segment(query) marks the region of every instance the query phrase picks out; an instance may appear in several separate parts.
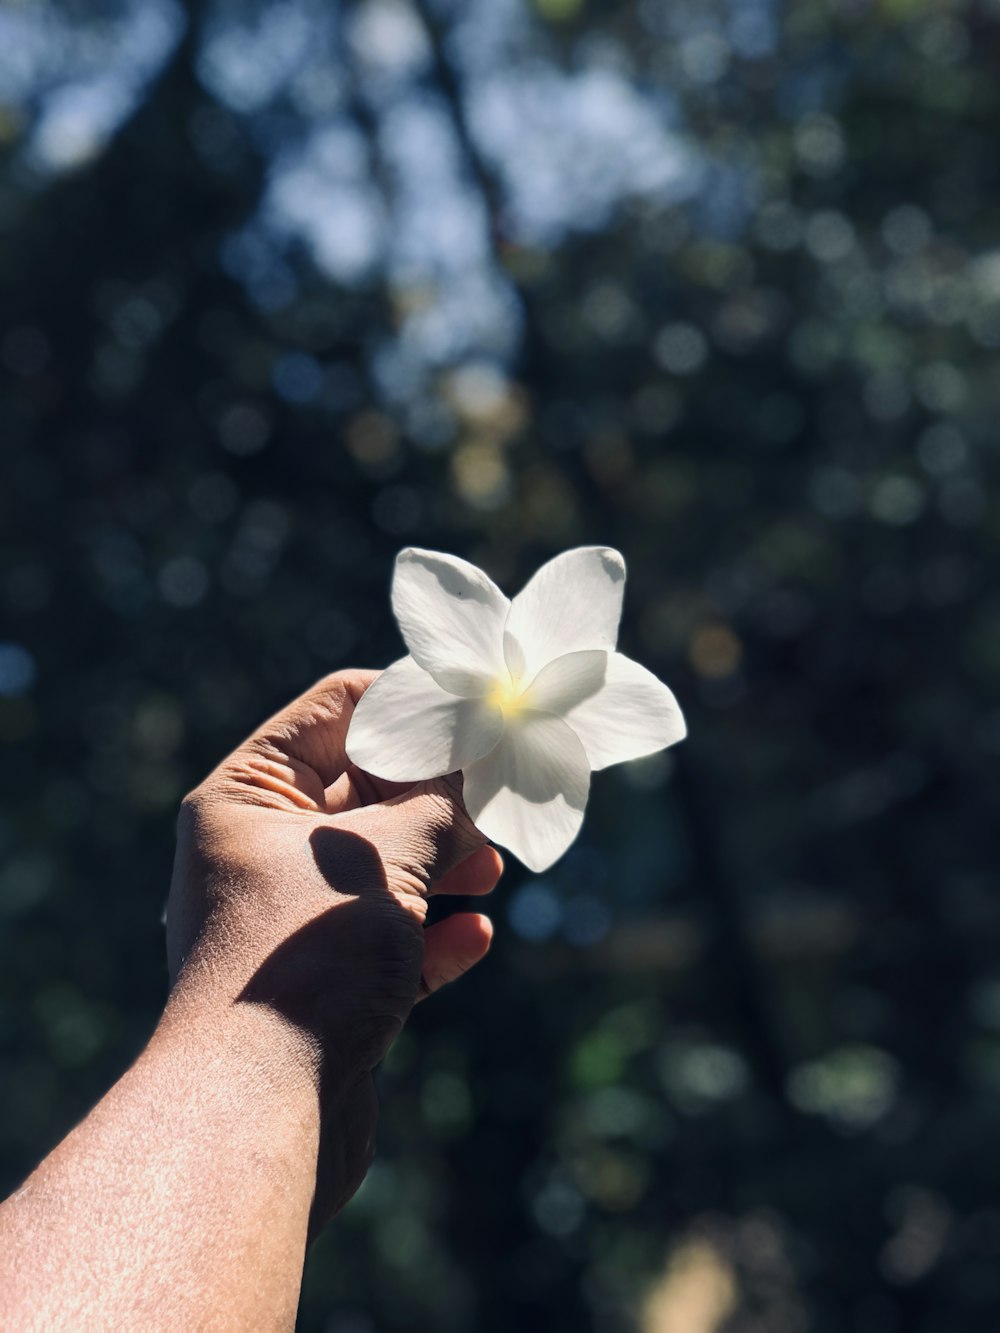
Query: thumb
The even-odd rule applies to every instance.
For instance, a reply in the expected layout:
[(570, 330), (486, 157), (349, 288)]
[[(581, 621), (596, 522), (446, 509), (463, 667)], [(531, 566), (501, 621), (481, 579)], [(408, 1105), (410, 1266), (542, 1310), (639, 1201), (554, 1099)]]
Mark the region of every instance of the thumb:
[(418, 880), (424, 891), (486, 842), (486, 838), (476, 829), (463, 804), (461, 774), (453, 774), (422, 782), (378, 804), (364, 807), (340, 816), (338, 822), (357, 829), (374, 842), (384, 861)]

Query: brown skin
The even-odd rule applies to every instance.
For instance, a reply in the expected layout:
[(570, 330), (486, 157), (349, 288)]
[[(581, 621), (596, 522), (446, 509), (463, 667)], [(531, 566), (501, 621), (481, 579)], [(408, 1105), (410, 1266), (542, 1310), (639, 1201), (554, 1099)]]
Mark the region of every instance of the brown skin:
[(373, 779), (350, 766), (343, 749), (351, 713), (376, 673), (353, 671), (330, 676), (260, 728), (183, 801), (167, 919), (168, 954), (173, 987), (163, 1016), (140, 1059), (0, 1210), (0, 1328), (13, 1329), (271, 1330), (293, 1327), (307, 1237), (349, 1200), (371, 1162), (378, 1109), (372, 1075), (416, 1002), (469, 969), (489, 948), (491, 925), (479, 914), (461, 913), (425, 929), (429, 893), (482, 894), (493, 889), (503, 866), (463, 811), (458, 778), (441, 779), (405, 789)]

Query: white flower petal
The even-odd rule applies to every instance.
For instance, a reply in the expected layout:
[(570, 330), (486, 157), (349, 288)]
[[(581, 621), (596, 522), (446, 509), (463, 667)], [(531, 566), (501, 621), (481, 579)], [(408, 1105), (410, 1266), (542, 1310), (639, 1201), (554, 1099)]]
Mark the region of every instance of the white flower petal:
[(389, 666), (367, 690), (354, 710), (345, 747), (350, 761), (371, 774), (391, 781), (414, 782), (456, 771), (481, 759), (494, 748), (503, 730), (503, 716), (499, 709), (479, 699), (461, 698), (445, 690), (409, 656)]
[(528, 712), (507, 727), (499, 744), (489, 755), (463, 770), (463, 792), (466, 808), (478, 828), (491, 839), (512, 851), (530, 869), (537, 872), (548, 868), (568, 848), (580, 829), (589, 789), (589, 765), (582, 744), (568, 726), (555, 716)]
[(616, 643), (624, 590), (625, 566), (621, 554), (609, 547), (581, 547), (563, 553), (542, 566), (512, 602), (503, 639), (508, 666), (514, 675), (530, 678), (556, 657), (582, 650), (613, 650)]
[(607, 659), (607, 673), (601, 688), (568, 709), (563, 715), (565, 721), (579, 737), (594, 770), (647, 755), (680, 741), (686, 734), (686, 726), (679, 705), (669, 688), (640, 664), (619, 653), (609, 653)]
[(407, 547), (397, 555), (392, 587), (392, 607), (408, 649), (417, 663), (432, 675), (438, 684), (452, 693), (472, 697), (484, 694), (492, 682), (505, 673), (502, 634), (511, 603), (483, 571), (463, 560), (445, 554)]
[(607, 673), (608, 653), (602, 650), (588, 650), (569, 653), (555, 659), (543, 668), (526, 689), (522, 697), (525, 708), (564, 717), (571, 709), (597, 693), (603, 687)]

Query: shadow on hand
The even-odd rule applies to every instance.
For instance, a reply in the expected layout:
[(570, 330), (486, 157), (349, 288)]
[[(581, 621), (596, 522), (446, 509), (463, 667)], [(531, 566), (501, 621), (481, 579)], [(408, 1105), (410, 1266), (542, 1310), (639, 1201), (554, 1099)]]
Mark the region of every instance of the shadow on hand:
[(270, 953), (238, 996), (238, 1001), (267, 1006), (304, 1035), (317, 1078), (321, 1119), (318, 1177), (310, 1237), (354, 1194), (370, 1166), (378, 1108), (371, 1076), (401, 1029), (417, 997), (423, 959), (422, 921), (390, 892), (380, 856), (372, 843), (355, 833), (323, 825), (309, 835), (315, 862), (339, 900), (292, 934)]

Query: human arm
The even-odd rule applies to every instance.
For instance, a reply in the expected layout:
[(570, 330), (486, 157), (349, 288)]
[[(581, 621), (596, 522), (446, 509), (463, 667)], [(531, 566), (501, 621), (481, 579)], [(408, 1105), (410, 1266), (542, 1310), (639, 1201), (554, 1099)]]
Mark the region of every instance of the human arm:
[(0, 1321), (5, 1327), (286, 1328), (293, 1324), (307, 1236), (352, 1195), (370, 1163), (377, 1110), (372, 1074), (417, 999), (469, 968), (489, 947), (489, 923), (477, 914), (461, 913), (424, 930), (429, 892), (486, 893), (499, 877), (499, 859), (467, 820), (455, 784), (445, 779), (402, 790), (375, 781), (349, 766), (343, 748), (352, 709), (373, 675), (344, 673), (327, 679), (249, 737), (183, 804), (168, 915), (168, 948), (174, 985), (163, 1017), (138, 1062), (0, 1210)]

